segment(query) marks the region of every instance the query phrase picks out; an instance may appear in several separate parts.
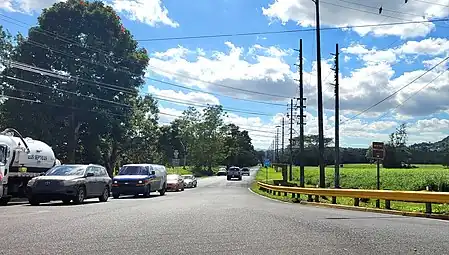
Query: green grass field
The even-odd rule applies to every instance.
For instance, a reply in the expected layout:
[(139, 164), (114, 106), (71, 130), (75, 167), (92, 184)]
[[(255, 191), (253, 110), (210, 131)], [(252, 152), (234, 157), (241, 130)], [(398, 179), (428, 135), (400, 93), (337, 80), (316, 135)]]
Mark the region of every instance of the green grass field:
[[(413, 190), (411, 191), (425, 190), (426, 186), (430, 186), (432, 190), (441, 191), (449, 191), (449, 169), (439, 165), (417, 165), (419, 168), (405, 169), (386, 169), (380, 168), (380, 175), (381, 189), (402, 190)], [(340, 187), (345, 188), (376, 189), (376, 164), (348, 164), (340, 169)], [(314, 187), (319, 184), (319, 171), (318, 167), (305, 167), (305, 185)], [(326, 167), (326, 187), (334, 187), (334, 166)], [(283, 178), (281, 172), (276, 172), (272, 169), (269, 169), (269, 173), (268, 180), (270, 181), (274, 179), (279, 180)], [(293, 174), (294, 182), (298, 182), (299, 178), (299, 167), (293, 167)], [(258, 180), (264, 181), (266, 177), (265, 169), (263, 167), (257, 176)]]
[[(400, 190), (410, 190), (414, 191), (425, 190), (427, 185), (431, 186), (432, 190), (445, 191), (449, 191), (449, 169), (438, 165), (418, 165), (419, 168), (409, 169), (380, 169), (381, 189)], [(345, 188), (376, 189), (376, 165), (364, 164), (349, 164), (340, 169), (340, 187)], [(273, 183), (273, 180), (282, 180), (282, 172), (277, 172), (272, 168), (261, 168), (256, 175), (256, 181), (266, 182), (268, 172), (268, 183)], [(421, 212), (425, 212), (425, 204), (414, 203), (395, 202), (391, 201), (391, 208), (397, 210)], [(318, 167), (305, 167), (305, 183), (306, 187), (315, 187), (319, 182), (319, 171)], [(334, 167), (326, 167), (326, 187), (333, 187), (334, 177)], [(449, 205), (433, 205), (433, 212), (438, 213), (449, 214)], [(337, 203), (348, 205), (353, 205), (353, 200), (349, 198), (337, 198)], [(299, 184), (299, 167), (294, 167), (293, 172), (294, 182)], [(360, 202), (360, 206), (375, 208), (375, 200), (364, 203)], [(281, 197), (270, 195), (268, 196), (285, 201), (292, 201), (291, 197)], [(258, 190), (257, 184), (253, 184), (252, 190), (263, 195), (268, 195)], [(330, 200), (321, 199), (321, 202), (330, 203)], [(301, 199), (307, 199), (304, 195)], [(381, 200), (381, 202), (381, 208), (383, 205)]]

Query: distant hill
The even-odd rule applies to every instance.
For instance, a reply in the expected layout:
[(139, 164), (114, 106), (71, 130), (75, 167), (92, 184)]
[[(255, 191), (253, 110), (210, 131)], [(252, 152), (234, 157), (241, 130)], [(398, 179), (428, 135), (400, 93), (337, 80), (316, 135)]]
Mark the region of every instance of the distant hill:
[(410, 147), (413, 149), (424, 151), (430, 151), (441, 152), (446, 150), (449, 146), (449, 136), (443, 139), (443, 140), (432, 143), (428, 142), (419, 143), (411, 145)]

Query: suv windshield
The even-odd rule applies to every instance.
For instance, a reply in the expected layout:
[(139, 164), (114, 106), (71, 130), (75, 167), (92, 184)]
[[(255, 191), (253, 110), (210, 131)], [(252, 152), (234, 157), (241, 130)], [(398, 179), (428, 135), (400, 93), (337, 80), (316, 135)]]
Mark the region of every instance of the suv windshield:
[(238, 168), (229, 168), (229, 171), (240, 171), (240, 169)]
[(148, 175), (149, 173), (148, 168), (144, 166), (123, 166), (120, 170), (118, 174), (119, 175)]
[(60, 166), (56, 166), (49, 170), (48, 171), (46, 174), (48, 176), (83, 176), (86, 168), (86, 166), (80, 165), (58, 165)]

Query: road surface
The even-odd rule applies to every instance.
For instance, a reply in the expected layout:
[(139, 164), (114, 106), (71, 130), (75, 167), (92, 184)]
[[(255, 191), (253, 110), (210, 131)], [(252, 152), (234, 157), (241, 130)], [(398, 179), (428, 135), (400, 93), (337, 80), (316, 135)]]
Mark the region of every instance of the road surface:
[(243, 177), (243, 181), (226, 181), (226, 176), (217, 176), (198, 180), (198, 188), (175, 193), (171, 192), (162, 197), (112, 199), (106, 203), (99, 203), (95, 200), (84, 205), (65, 205), (55, 203), (33, 207), (25, 204), (14, 204), (0, 208), (1, 232), (0, 254), (115, 254), (227, 254), (409, 254), (447, 254), (449, 249), (449, 222), (430, 219), (415, 218), (315, 207), (307, 205), (289, 204), (270, 200), (251, 193), (248, 189), (251, 177)]

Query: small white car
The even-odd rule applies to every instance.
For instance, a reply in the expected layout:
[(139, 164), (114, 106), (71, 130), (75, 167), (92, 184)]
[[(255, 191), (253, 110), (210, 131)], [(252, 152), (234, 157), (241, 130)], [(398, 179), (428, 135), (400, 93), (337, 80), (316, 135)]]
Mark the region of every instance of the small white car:
[(184, 180), (184, 187), (187, 188), (196, 188), (197, 186), (197, 180), (195, 176), (193, 175), (182, 175), (182, 176)]

